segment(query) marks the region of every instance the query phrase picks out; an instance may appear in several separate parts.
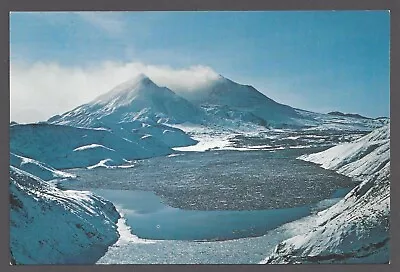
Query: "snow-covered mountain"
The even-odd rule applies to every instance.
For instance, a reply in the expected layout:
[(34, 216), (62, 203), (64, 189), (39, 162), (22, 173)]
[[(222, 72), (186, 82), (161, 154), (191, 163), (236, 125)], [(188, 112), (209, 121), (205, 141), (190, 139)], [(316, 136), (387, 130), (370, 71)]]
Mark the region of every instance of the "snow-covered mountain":
[(108, 247), (117, 241), (119, 237), (116, 224), (120, 216), (113, 204), (89, 192), (63, 191), (33, 175), (14, 167), (10, 165), (10, 180), (9, 184), (10, 204), (10, 251), (13, 264), (74, 264), (94, 262), (104, 254)]
[(318, 214), (317, 224), (312, 232), (294, 237), (284, 241), (277, 245), (273, 254), (263, 263), (388, 263), (390, 259), (389, 249), (390, 199), (390, 125), (387, 125), (355, 141), (334, 147), (319, 153), (301, 156), (299, 159), (316, 163), (327, 169), (331, 169), (362, 182), (346, 195), (340, 202)]
[(175, 92), (193, 103), (206, 109), (208, 113), (221, 118), (232, 119), (237, 119), (246, 122), (252, 122), (266, 126), (279, 126), (283, 124), (287, 124), (296, 125), (294, 118), (298, 117), (297, 113), (292, 107), (278, 103), (264, 95), (253, 87), (248, 85), (241, 85), (220, 75), (217, 78), (209, 80), (207, 84), (193, 90), (179, 91), (175, 90)]
[(134, 78), (117, 86), (110, 91), (101, 95), (90, 102), (74, 109), (59, 116), (52, 117), (48, 121), (52, 123), (73, 125), (80, 126), (94, 126), (96, 122), (100, 122), (106, 125), (139, 120), (146, 123), (167, 123), (198, 122), (204, 117), (202, 111), (191, 103), (167, 88), (158, 86), (149, 78), (142, 74)]
[(267, 127), (276, 128), (311, 128), (341, 130), (363, 130), (370, 131), (381, 126), (385, 123), (385, 119), (377, 120), (363, 117), (355, 114), (351, 115), (337, 115), (316, 113), (294, 108), (290, 106), (278, 103), (260, 92), (252, 86), (239, 84), (220, 75), (218, 77), (211, 79), (206, 84), (191, 90), (173, 90), (178, 94), (185, 98), (189, 101), (205, 110), (212, 121), (218, 124), (224, 124), (223, 120), (235, 120), (236, 122), (251, 123)]
[[(174, 133), (174, 137), (184, 138), (182, 131), (166, 127), (166, 125), (186, 123), (235, 128), (252, 125), (270, 128), (302, 128), (317, 127), (344, 130), (348, 129), (369, 131), (383, 125), (381, 120), (368, 119), (355, 116), (338, 116), (308, 112), (290, 107), (276, 102), (249, 85), (243, 85), (221, 76), (210, 79), (200, 87), (189, 89), (176, 89), (172, 90), (165, 87), (160, 87), (145, 75), (141, 74), (135, 78), (121, 84), (90, 102), (61, 115), (57, 115), (49, 119), (48, 123), (81, 127), (101, 127), (110, 129), (117, 133), (124, 132), (129, 135), (131, 129), (135, 129), (145, 134), (149, 134), (162, 141), (166, 140), (164, 135), (156, 130), (163, 131), (167, 129)], [(182, 141), (176, 141), (172, 143), (166, 142), (170, 147), (175, 147)], [(153, 128), (152, 134), (147, 132), (149, 125)], [(184, 146), (188, 140), (184, 141), (179, 145)], [(121, 131), (121, 125), (125, 126)]]

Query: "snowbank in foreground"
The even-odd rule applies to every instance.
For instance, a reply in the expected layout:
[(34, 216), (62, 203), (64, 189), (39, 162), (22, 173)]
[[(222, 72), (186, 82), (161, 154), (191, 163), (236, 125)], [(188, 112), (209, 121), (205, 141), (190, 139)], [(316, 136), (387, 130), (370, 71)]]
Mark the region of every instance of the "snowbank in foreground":
[(66, 264), (95, 263), (106, 251), (108, 247), (117, 241), (119, 236), (116, 224), (120, 216), (111, 202), (105, 200), (89, 192), (63, 191), (33, 175), (14, 167), (10, 165), (10, 249), (13, 261), (18, 264)]
[(273, 254), (262, 262), (271, 264), (282, 263), (389, 263), (390, 188), (390, 154), (389, 150), (390, 140), (389, 125), (382, 128), (378, 129), (354, 142), (349, 144), (340, 145), (319, 153), (303, 156), (299, 159), (320, 163), (324, 168), (333, 169), (348, 176), (364, 180), (335, 205), (319, 213), (317, 224), (312, 232), (306, 234), (293, 237), (278, 244)]

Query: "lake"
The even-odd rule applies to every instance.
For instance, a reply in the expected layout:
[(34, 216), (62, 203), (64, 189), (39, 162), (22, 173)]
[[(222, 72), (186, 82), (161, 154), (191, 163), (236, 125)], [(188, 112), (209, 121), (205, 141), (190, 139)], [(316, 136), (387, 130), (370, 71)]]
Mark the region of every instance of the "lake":
[[(124, 214), (125, 223), (133, 235), (153, 243), (138, 243), (132, 242), (112, 247), (98, 263), (256, 263), (262, 260), (278, 242), (294, 234), (289, 222), (300, 220), (339, 201), (355, 184), (351, 179), (322, 168), (316, 165), (295, 159), (304, 152), (316, 152), (314, 150), (246, 151), (218, 151), (177, 153), (176, 156), (160, 157), (137, 161), (132, 168), (116, 169), (74, 169), (68, 171), (79, 176), (76, 180), (64, 181), (61, 186), (70, 189), (89, 190), (113, 202), (120, 212)], [(296, 234), (306, 230), (308, 224), (304, 223), (300, 230), (296, 227)]]

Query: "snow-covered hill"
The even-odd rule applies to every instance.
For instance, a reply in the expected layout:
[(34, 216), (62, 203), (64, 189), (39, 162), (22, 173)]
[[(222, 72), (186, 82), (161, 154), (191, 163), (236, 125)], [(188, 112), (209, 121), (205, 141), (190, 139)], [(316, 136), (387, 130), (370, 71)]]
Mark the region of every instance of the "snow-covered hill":
[(298, 157), (300, 159), (318, 164), (320, 164), (322, 168), (334, 170), (341, 174), (361, 180), (365, 177), (368, 177), (378, 172), (390, 162), (390, 133), (389, 124), (383, 127), (375, 130), (369, 134), (353, 142), (336, 146), (322, 152)]
[(114, 206), (109, 202), (88, 192), (69, 191), (63, 191), (33, 175), (14, 167), (10, 165), (10, 180), (9, 184), (10, 204), (10, 251), (13, 264), (66, 264), (93, 263), (104, 254), (108, 247), (117, 241), (119, 236), (116, 223), (120, 217)]
[(296, 110), (300, 117), (299, 121), (307, 130), (316, 131), (362, 131), (369, 132), (373, 130), (381, 127), (385, 125), (389, 124), (390, 118), (381, 118), (373, 119), (353, 116), (339, 116), (335, 115), (318, 113), (297, 109)]
[(10, 165), (25, 171), (38, 177), (46, 181), (54, 179), (71, 178), (76, 177), (72, 174), (60, 171), (55, 169), (49, 165), (38, 161), (11, 153), (10, 156)]
[(124, 138), (108, 130), (102, 129), (80, 128), (69, 126), (46, 124), (29, 124), (25, 125), (14, 125), (10, 127), (10, 151), (17, 155), (33, 159), (51, 165), (57, 169), (73, 168), (78, 167), (89, 167), (97, 164), (102, 161), (106, 161), (108, 165), (119, 165), (128, 163), (130, 160), (170, 154), (174, 152), (167, 145), (151, 137), (145, 137), (145, 135), (132, 133), (131, 138)]
[(331, 169), (348, 176), (358, 179), (361, 183), (345, 196), (340, 202), (318, 214), (317, 224), (312, 232), (291, 238), (278, 244), (273, 254), (263, 263), (389, 263), (389, 257), (390, 189), (390, 125), (387, 125), (351, 143), (343, 144), (315, 154), (305, 155), (298, 159), (317, 163), (327, 169)]

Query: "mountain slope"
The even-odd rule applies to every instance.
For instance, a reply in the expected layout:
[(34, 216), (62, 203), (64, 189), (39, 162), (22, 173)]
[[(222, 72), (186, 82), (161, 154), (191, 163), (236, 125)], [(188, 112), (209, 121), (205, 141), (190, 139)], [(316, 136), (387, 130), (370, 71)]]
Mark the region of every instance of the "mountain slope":
[(170, 154), (173, 152), (168, 146), (163, 143), (158, 141), (151, 137), (144, 137), (139, 134), (134, 135), (135, 139), (127, 139), (117, 135), (108, 130), (102, 129), (80, 128), (69, 126), (46, 124), (29, 124), (25, 125), (14, 125), (10, 127), (10, 151), (17, 155), (34, 159), (53, 166), (57, 169), (81, 167), (87, 167), (95, 165), (102, 161), (106, 161), (110, 165), (119, 165), (124, 164), (131, 160)]
[(9, 186), (10, 200), (10, 249), (13, 262), (17, 264), (73, 264), (94, 262), (104, 254), (109, 245), (113, 244), (119, 237), (116, 224), (120, 216), (111, 203), (88, 192), (68, 191), (62, 191), (42, 180), (20, 169), (10, 166), (10, 182)]
[(327, 114), (331, 115), (340, 116), (352, 117), (356, 118), (365, 119), (371, 119), (373, 118), (366, 117), (359, 114), (346, 113), (338, 112), (340, 111), (335, 111), (333, 112), (328, 112)]
[(44, 163), (28, 158), (11, 153), (10, 156), (10, 166), (13, 166), (27, 172), (44, 180), (50, 180), (60, 178), (74, 178), (75, 176), (71, 174), (57, 170), (50, 166)]
[[(201, 119), (202, 112), (190, 102), (179, 96), (169, 89), (165, 87), (160, 87), (144, 75), (142, 74), (134, 79), (121, 84), (116, 87), (109, 92), (100, 96), (86, 106), (89, 112), (100, 106), (104, 110), (110, 113), (109, 118), (113, 115), (120, 118), (119, 114), (123, 113), (125, 118), (131, 117), (135, 120), (140, 119), (147, 121), (149, 119), (156, 121), (163, 119), (175, 123), (179, 123), (187, 121), (197, 121)], [(125, 114), (129, 112), (129, 116)]]
[(358, 118), (357, 115), (341, 116), (336, 116), (328, 114), (315, 113), (295, 108), (276, 102), (260, 92), (252, 86), (239, 84), (220, 75), (215, 78), (210, 80), (206, 84), (191, 90), (174, 90), (175, 92), (194, 104), (199, 106), (206, 110), (207, 114), (214, 123), (224, 126), (230, 126), (230, 123), (225, 120), (236, 120), (236, 123), (245, 122), (271, 128), (291, 128), (302, 129), (306, 128), (322, 130), (357, 130), (370, 131), (385, 124), (385, 120), (378, 120), (363, 118)]
[(251, 86), (239, 84), (221, 76), (217, 78), (209, 81), (205, 86), (189, 91), (175, 91), (180, 95), (195, 104), (203, 107), (214, 113), (218, 113), (221, 117), (225, 115), (226, 118), (234, 118), (235, 116), (244, 116), (244, 121), (255, 121), (264, 125), (278, 126), (284, 124), (297, 124), (293, 118), (299, 117), (294, 109), (289, 106), (278, 103), (261, 93)]
[(319, 153), (302, 156), (300, 159), (321, 164), (323, 168), (332, 169), (343, 174), (363, 181), (335, 205), (319, 213), (318, 224), (312, 232), (294, 237), (280, 243), (270, 257), (266, 259), (264, 263), (389, 263), (390, 189), (390, 127), (387, 125), (349, 144), (340, 145)]
[(110, 91), (101, 95), (90, 102), (74, 109), (61, 115), (50, 118), (48, 122), (59, 124), (64, 124), (80, 126), (94, 126), (96, 121), (101, 122), (107, 125), (122, 122), (140, 121), (150, 123), (179, 123), (189, 121), (195, 122), (201, 120), (203, 112), (198, 108), (166, 87), (160, 87), (143, 74), (117, 86)]
[(341, 174), (361, 180), (365, 177), (368, 177), (380, 171), (390, 160), (390, 134), (389, 125), (386, 125), (357, 140), (350, 143), (345, 143), (331, 148), (322, 152), (308, 155), (301, 156), (300, 159), (318, 164), (320, 164), (322, 168), (334, 170)]

